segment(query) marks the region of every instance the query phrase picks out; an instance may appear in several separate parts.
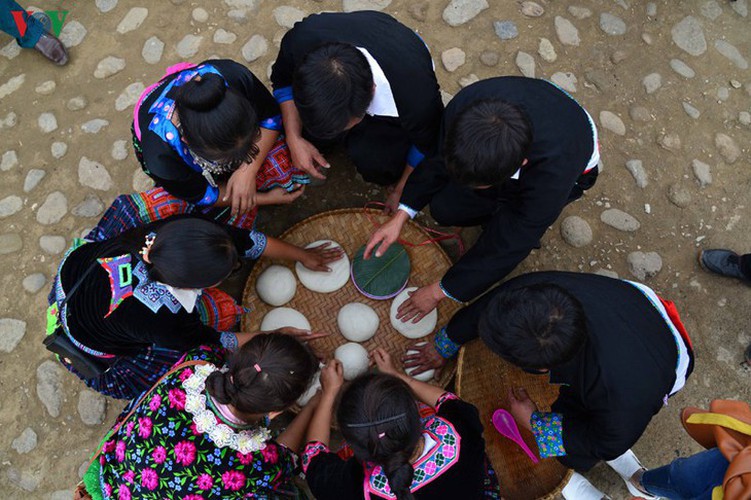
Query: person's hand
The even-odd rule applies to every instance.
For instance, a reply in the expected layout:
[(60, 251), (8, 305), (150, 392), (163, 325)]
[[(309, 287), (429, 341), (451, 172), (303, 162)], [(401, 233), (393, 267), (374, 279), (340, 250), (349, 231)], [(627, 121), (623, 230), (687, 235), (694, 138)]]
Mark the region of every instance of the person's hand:
[(232, 216), (241, 216), (251, 211), (257, 204), (256, 195), (256, 175), (250, 167), (250, 165), (244, 164), (234, 172), (232, 174), (227, 182), (224, 201), (230, 200)]
[(330, 248), (331, 243), (327, 242), (315, 247), (305, 250), (305, 256), (300, 262), (307, 268), (313, 271), (330, 271), (330, 268), (326, 264), (336, 261), (342, 258), (344, 252), (341, 247)]
[(440, 301), (446, 297), (440, 287), (438, 282), (418, 289), (410, 293), (410, 298), (401, 304), (398, 309), (396, 317), (403, 322), (411, 321), (415, 324), (431, 311), (436, 308)]
[(292, 164), (297, 168), (303, 170), (313, 177), (320, 179), (326, 178), (320, 171), (318, 167), (328, 169), (331, 165), (312, 143), (301, 137), (294, 139), (288, 137), (287, 142), (292, 158)]
[(400, 374), (394, 365), (393, 361), (389, 353), (383, 348), (379, 347), (370, 352), (370, 357), (371, 359), (381, 373), (397, 376)]
[(393, 215), (397, 212), (403, 190), (403, 188), (398, 184), (388, 189), (387, 195), (384, 202), (384, 213), (388, 215)]
[(408, 351), (417, 351), (414, 353), (405, 353), (401, 360), (405, 369), (416, 367), (410, 374), (412, 376), (418, 375), (428, 370), (433, 369), (440, 371), (446, 363), (447, 359), (442, 357), (437, 351), (433, 343), (429, 342), (426, 342), (409, 347)]
[(524, 388), (518, 388), (515, 392), (512, 387), (508, 392), (508, 396), (510, 407), (510, 412), (518, 424), (530, 431), (532, 430), (531, 421), (531, 417), (534, 412), (538, 411), (537, 405), (530, 399), (528, 394)]
[(321, 371), (320, 378), (322, 396), (335, 398), (344, 383), (343, 370), (343, 365), (338, 359), (331, 359)]
[(277, 333), (279, 333), (295, 337), (300, 341), (305, 342), (329, 336), (329, 333), (321, 332), (314, 332), (310, 330), (299, 329), (292, 327), (283, 327), (276, 330)]
[(363, 256), (364, 259), (369, 259), (373, 251), (377, 247), (375, 254), (376, 257), (381, 257), (391, 245), (398, 239), (403, 226), (410, 216), (404, 211), (397, 211), (393, 217), (374, 232), (367, 244)]
[(299, 198), (305, 192), (305, 186), (295, 185), (293, 191), (289, 192), (280, 187), (273, 188), (267, 192), (263, 193), (265, 204), (274, 205), (281, 205), (290, 204)]

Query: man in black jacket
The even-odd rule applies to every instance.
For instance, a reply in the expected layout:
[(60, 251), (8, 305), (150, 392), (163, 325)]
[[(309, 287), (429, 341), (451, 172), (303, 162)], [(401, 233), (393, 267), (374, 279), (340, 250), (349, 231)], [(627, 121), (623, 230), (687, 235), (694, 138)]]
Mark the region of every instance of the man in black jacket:
[(502, 284), (468, 307), (458, 312), (438, 335), (438, 344), (458, 346), (479, 335), (489, 348), (506, 360), (530, 372), (548, 376), (551, 384), (560, 385), (560, 393), (550, 412), (540, 412), (524, 391), (509, 394), (512, 413), (520, 425), (534, 433), (542, 457), (557, 457), (564, 465), (584, 472), (602, 460), (611, 461), (623, 455), (641, 436), (651, 419), (671, 397), (683, 387), (693, 368), (693, 355), (690, 341), (673, 303), (661, 298), (645, 285), (592, 274), (561, 272), (542, 272), (522, 275)]
[(483, 225), (483, 233), (475, 245), (437, 282), (419, 289), (398, 311), (402, 321), (423, 317), (446, 297), (462, 302), (472, 301), (506, 276), (536, 247), (547, 228), (555, 221), (566, 204), (580, 197), (596, 180), (599, 157), (596, 128), (587, 112), (561, 89), (546, 81), (519, 77), (499, 77), (478, 82), (460, 91), (447, 107), (443, 118), (438, 155), (423, 162), (408, 180), (396, 215), (374, 233), (366, 249), (366, 259), (375, 248), (377, 256), (397, 239), (404, 223), (429, 203), (432, 217), (442, 225), (453, 226)]
[(348, 153), (365, 180), (393, 188), (387, 204), (395, 210), (408, 177), (425, 156), (434, 154), (443, 107), (430, 53), (424, 43), (416, 33), (384, 13), (367, 11), (348, 13), (324, 13), (309, 16), (294, 26), (282, 39), (279, 55), (273, 66), (271, 78), (274, 94), (281, 106), (286, 136), (294, 164), (315, 177), (324, 178), (318, 168), (328, 168), (328, 163), (316, 147), (343, 138)]

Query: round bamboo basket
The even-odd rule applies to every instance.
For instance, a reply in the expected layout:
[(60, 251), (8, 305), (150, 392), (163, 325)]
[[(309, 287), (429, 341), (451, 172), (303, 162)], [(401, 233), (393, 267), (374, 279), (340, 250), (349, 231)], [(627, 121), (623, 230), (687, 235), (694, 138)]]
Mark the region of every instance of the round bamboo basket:
[[(313, 330), (326, 332), (332, 335), (310, 342), (316, 352), (327, 358), (331, 358), (336, 348), (348, 341), (338, 331), (337, 316), (340, 308), (351, 302), (359, 302), (371, 306), (379, 316), (380, 324), (375, 336), (362, 344), (369, 351), (377, 347), (385, 348), (391, 355), (397, 366), (401, 365), (401, 358), (407, 348), (418, 342), (433, 341), (434, 333), (419, 340), (406, 339), (391, 326), (389, 312), (392, 300), (373, 300), (359, 293), (350, 279), (344, 287), (334, 293), (322, 294), (310, 291), (299, 282), (294, 298), (284, 306), (298, 310), (308, 319)], [(377, 224), (385, 223), (388, 218), (379, 211), (359, 208), (334, 210), (316, 215), (302, 221), (283, 233), (280, 239), (302, 247), (316, 240), (331, 239), (340, 244), (351, 260), (357, 250), (368, 241)], [(404, 245), (411, 260), (411, 274), (407, 285), (420, 287), (440, 280), (452, 263), (444, 251), (435, 242), (419, 246)], [(255, 284), (260, 273), (272, 264), (288, 266), (294, 273), (294, 264), (261, 257), (249, 275), (244, 292), (243, 305), (252, 310), (242, 318), (242, 331), (257, 331), (265, 314), (273, 308), (260, 300), (256, 295)], [(414, 222), (409, 221), (404, 227), (401, 236), (402, 241), (417, 245), (430, 239), (430, 235)], [(438, 327), (444, 325), (462, 306), (448, 298), (438, 305)], [(445, 387), (456, 372), (456, 364), (452, 360), (442, 371), (438, 379), (433, 382)]]
[[(557, 498), (573, 472), (554, 459), (542, 459), (535, 465), (522, 449), (512, 441), (501, 435), (495, 428), (491, 420), (496, 409), (502, 408), (509, 410), (507, 393), (510, 388), (524, 387), (533, 401), (537, 403), (541, 411), (547, 411), (558, 396), (558, 388), (548, 382), (548, 376), (529, 374), (505, 361), (493, 353), (478, 339), (465, 345), (459, 352), (456, 384), (457, 394), (464, 400), (473, 404), (478, 408), (483, 425), (487, 454), (499, 480), (502, 496), (507, 500), (552, 500)], [(537, 447), (532, 433), (520, 428), (522, 436), (530, 449), (536, 453)]]

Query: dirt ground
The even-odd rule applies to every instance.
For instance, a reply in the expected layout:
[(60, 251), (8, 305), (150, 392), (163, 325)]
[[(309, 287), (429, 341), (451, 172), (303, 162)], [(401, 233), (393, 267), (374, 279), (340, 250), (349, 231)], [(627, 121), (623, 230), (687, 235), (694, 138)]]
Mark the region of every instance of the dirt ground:
[[(632, 252), (656, 252), (662, 259), (662, 269), (644, 282), (677, 303), (696, 347), (696, 370), (686, 386), (655, 418), (634, 449), (646, 466), (657, 466), (698, 449), (681, 430), (677, 414), (684, 405), (704, 406), (715, 397), (749, 399), (749, 372), (741, 366), (743, 348), (751, 341), (749, 302), (751, 291), (746, 285), (704, 273), (695, 260), (698, 249), (724, 247), (749, 252), (751, 163), (748, 152), (751, 138), (751, 28), (747, 0), (659, 0), (649, 3), (638, 0), (536, 0), (545, 12), (537, 18), (523, 14), (521, 2), (488, 0), (489, 6), (461, 25), (451, 26), (442, 18), (449, 0), (286, 0), (163, 1), (101, 0), (63, 3), (70, 12), (63, 35), (75, 44), (68, 67), (53, 67), (32, 51), (17, 51), (8, 37), (0, 37), (0, 151), (3, 156), (0, 189), (0, 423), (0, 490), (5, 498), (66, 498), (79, 479), (79, 470), (119, 412), (122, 403), (108, 400), (104, 416), (99, 401), (89, 399), (78, 380), (67, 374), (36, 371), (50, 356), (42, 346), (46, 296), (60, 256), (71, 240), (90, 227), (116, 195), (145, 187), (129, 142), (132, 111), (126, 89), (133, 93), (157, 80), (169, 64), (218, 56), (244, 61), (243, 48), (254, 34), (264, 37), (268, 49), (247, 65), (268, 84), (267, 74), (287, 25), (302, 14), (361, 5), (378, 6), (418, 31), (432, 50), (442, 90), (453, 96), (463, 80), (525, 73), (569, 85), (576, 78), (574, 97), (590, 112), (599, 128), (604, 169), (596, 186), (568, 208), (517, 272), (554, 269), (589, 272), (605, 270), (633, 280), (626, 257)], [(357, 180), (345, 158), (333, 157), (332, 176), (324, 186), (309, 189), (297, 205), (263, 213), (261, 228), (274, 235), (313, 213), (383, 199), (380, 191)], [(583, 218), (592, 229), (593, 241), (578, 249), (563, 241), (559, 223), (571, 214)], [(588, 475), (596, 485), (616, 499), (626, 498), (625, 488), (614, 473), (601, 465)], [(601, 222), (601, 213), (610, 208), (622, 210), (640, 222), (637, 230), (622, 231)], [(116, 28), (134, 6), (149, 9), (141, 26), (121, 34)], [(124, 59), (124, 69), (102, 79), (94, 76), (98, 63), (108, 56)], [(465, 52), (465, 62), (450, 73), (442, 62), (441, 53), (456, 47)], [(155, 36), (165, 43), (162, 56), (147, 63), (141, 53), (147, 40)], [(502, 40), (494, 28), (494, 21), (511, 21), (519, 35)], [(557, 17), (567, 19), (578, 31), (579, 45), (565, 32), (556, 33)], [(187, 34), (202, 37), (192, 56), (176, 48)], [(640, 187), (625, 165), (628, 160), (641, 160), (644, 172)], [(93, 179), (80, 164), (82, 156), (100, 164)], [(603, 110), (621, 117), (610, 130), (603, 127)], [(241, 275), (227, 286), (239, 295), (245, 280)], [(711, 181), (699, 165), (699, 178), (694, 172), (694, 159), (709, 166)], [(35, 5), (44, 9), (56, 8), (50, 0), (36, 0)], [(541, 38), (550, 42), (556, 56), (540, 48)], [(41, 129), (50, 122), (44, 113), (53, 113), (58, 127)], [(96, 128), (95, 118), (109, 121), (99, 132), (85, 132)], [(681, 39), (685, 26), (695, 26), (688, 41)], [(463, 12), (486, 1), (466, 0)], [(49, 413), (60, 396), (59, 416)]]

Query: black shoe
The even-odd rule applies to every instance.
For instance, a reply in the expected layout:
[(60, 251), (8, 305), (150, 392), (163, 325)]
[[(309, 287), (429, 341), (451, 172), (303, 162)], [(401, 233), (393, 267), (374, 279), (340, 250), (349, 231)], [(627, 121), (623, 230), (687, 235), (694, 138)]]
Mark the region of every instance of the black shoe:
[(39, 39), (34, 48), (51, 61), (56, 64), (61, 66), (64, 65), (68, 62), (68, 54), (67, 50), (60, 40), (50, 33), (48, 32), (44, 32)]
[(743, 280), (747, 282), (751, 281), (744, 274), (741, 269), (740, 262), (740, 256), (733, 251), (721, 249), (712, 249), (710, 250), (704, 250), (699, 253), (699, 262), (702, 268), (706, 270), (723, 276), (735, 278)]

